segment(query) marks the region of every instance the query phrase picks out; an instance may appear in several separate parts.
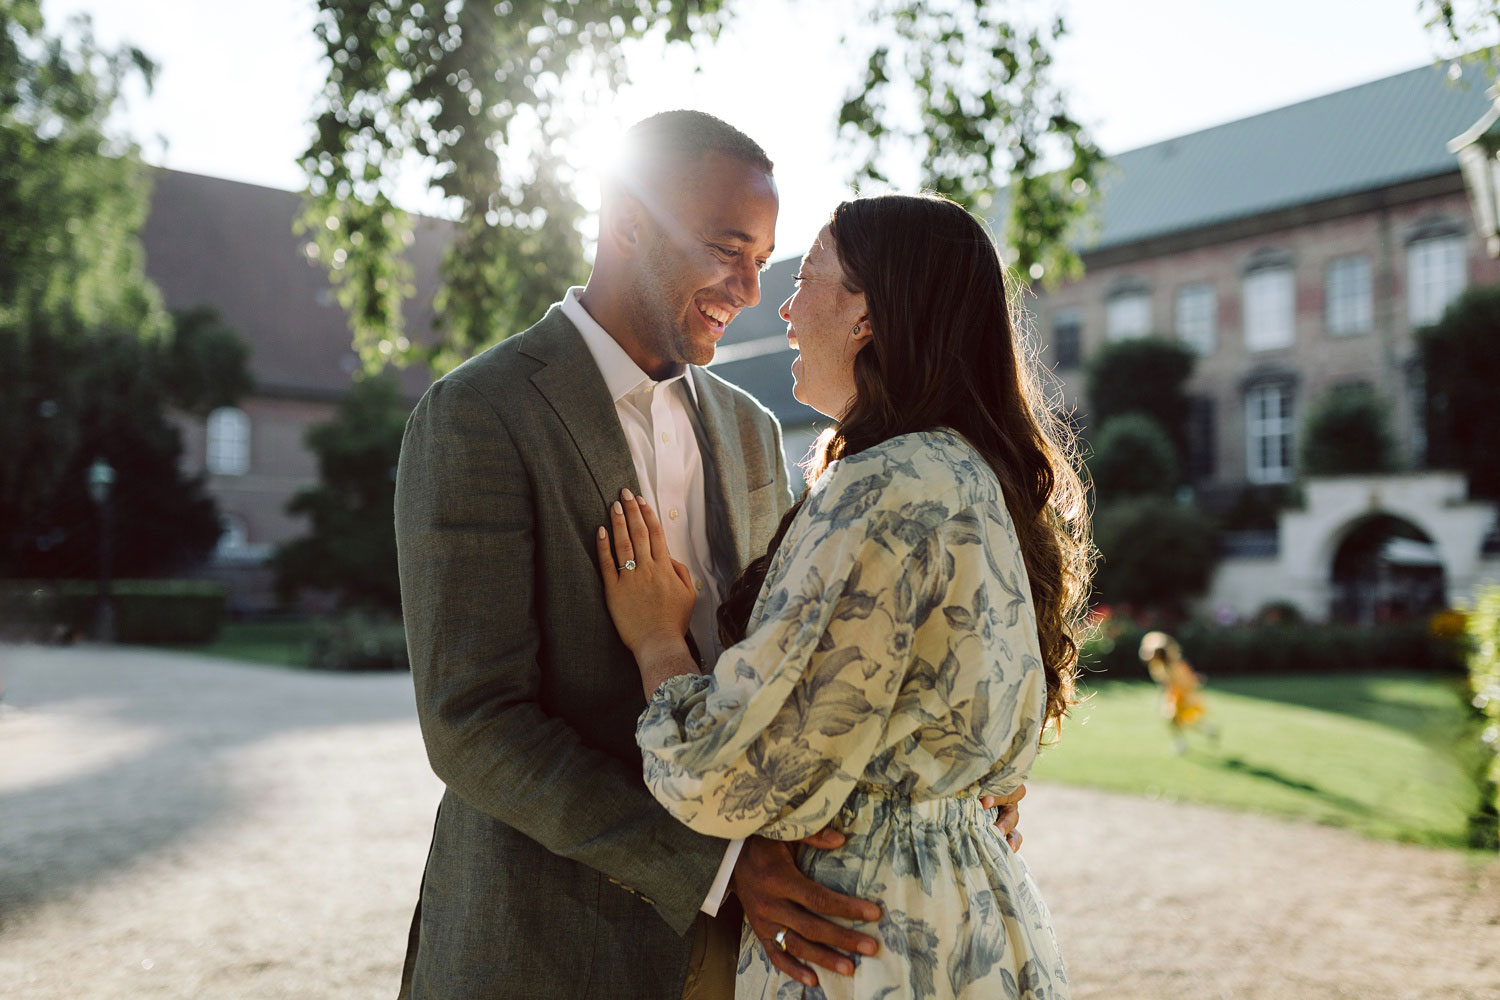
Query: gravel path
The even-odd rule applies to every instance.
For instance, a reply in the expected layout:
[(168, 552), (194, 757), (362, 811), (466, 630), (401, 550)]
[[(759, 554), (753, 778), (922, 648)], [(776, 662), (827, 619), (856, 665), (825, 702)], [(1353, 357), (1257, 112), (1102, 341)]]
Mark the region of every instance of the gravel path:
[[(298, 998), (391, 998), (440, 786), (425, 765), (407, 677), (313, 675), (147, 651), (0, 646), (0, 675), (7, 687), (0, 736), (0, 993), (15, 1000)], [(1070, 788), (1037, 785), (1024, 806), (1025, 853), (1052, 907), (1078, 998), (1359, 998), (1500, 998), (1500, 861), (1367, 840), (1335, 830)]]

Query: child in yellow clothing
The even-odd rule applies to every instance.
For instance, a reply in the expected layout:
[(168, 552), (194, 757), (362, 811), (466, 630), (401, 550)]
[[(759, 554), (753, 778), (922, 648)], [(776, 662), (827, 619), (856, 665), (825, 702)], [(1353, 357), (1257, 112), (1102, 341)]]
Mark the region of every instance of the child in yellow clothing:
[(1167, 718), (1173, 734), (1173, 747), (1180, 754), (1187, 751), (1186, 728), (1195, 725), (1216, 743), (1219, 735), (1217, 727), (1205, 721), (1206, 705), (1200, 693), (1202, 679), (1183, 658), (1180, 645), (1165, 632), (1153, 631), (1143, 637), (1138, 655), (1145, 664), (1153, 680), (1163, 688), (1163, 715)]

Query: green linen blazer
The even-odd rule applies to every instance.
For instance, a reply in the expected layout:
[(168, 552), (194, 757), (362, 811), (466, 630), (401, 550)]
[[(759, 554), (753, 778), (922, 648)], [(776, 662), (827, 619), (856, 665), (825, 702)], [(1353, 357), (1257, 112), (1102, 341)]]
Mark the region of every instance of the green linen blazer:
[[(645, 704), (636, 667), (606, 612), (594, 538), (620, 488), (639, 489), (630, 452), (602, 376), (575, 326), (554, 306), (538, 324), (475, 357), (433, 384), (408, 419), (397, 475), (395, 518), (403, 609), (421, 729), (432, 768), (445, 784), (411, 932), (400, 996), (423, 1000), (530, 998), (677, 1000), (687, 974), (691, 928), (728, 844), (690, 831), (659, 806), (644, 785), (634, 725)], [(791, 499), (778, 423), (747, 393), (701, 369), (693, 370), (699, 405), (718, 480), (741, 566), (763, 550)]]

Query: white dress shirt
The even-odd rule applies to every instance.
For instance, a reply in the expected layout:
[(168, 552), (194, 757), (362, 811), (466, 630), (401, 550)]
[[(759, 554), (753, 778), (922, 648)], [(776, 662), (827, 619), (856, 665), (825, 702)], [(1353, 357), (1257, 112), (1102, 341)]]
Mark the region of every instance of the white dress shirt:
[[(614, 338), (590, 316), (578, 298), (584, 289), (575, 286), (563, 298), (561, 310), (580, 332), (611, 394), (633, 461), (642, 496), (658, 515), (672, 556), (687, 565), (698, 593), (690, 627), (709, 672), (722, 651), (717, 635), (716, 612), (721, 596), (717, 590), (707, 535), (704, 467), (689, 408), (696, 406), (697, 391), (686, 365), (665, 380), (654, 380), (636, 364)], [(701, 910), (715, 916), (726, 892), (729, 878), (744, 841), (732, 841)]]

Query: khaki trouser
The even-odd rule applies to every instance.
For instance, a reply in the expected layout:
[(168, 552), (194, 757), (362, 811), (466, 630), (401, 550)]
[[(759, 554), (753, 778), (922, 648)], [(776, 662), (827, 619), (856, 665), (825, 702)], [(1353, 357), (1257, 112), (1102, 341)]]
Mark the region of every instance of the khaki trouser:
[(693, 927), (693, 944), (688, 973), (683, 992), (683, 1000), (733, 1000), (735, 975), (738, 958), (743, 918), (741, 907), (733, 896), (728, 896), (716, 918), (700, 913)]

